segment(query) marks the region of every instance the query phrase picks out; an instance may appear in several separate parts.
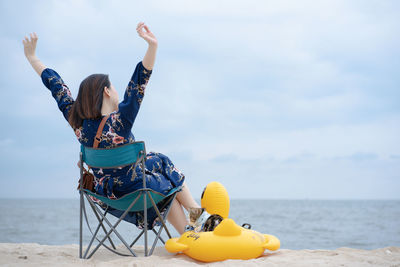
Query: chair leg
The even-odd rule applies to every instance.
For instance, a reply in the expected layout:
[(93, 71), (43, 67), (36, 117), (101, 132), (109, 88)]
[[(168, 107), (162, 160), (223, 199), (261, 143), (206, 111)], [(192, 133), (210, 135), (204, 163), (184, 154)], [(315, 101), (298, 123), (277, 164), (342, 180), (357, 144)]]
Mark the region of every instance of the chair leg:
[(86, 258), (88, 253), (90, 250), (92, 244), (94, 240), (95, 239), (96, 239), (97, 234), (100, 228), (101, 223), (99, 223), (92, 237), (86, 250), (84, 256), (84, 258)]
[(148, 196), (149, 196), (150, 200), (151, 201), (154, 208), (164, 227), (169, 237), (169, 238), (173, 238), (172, 237), (169, 232), (161, 215), (153, 199), (151, 196), (151, 195), (147, 190), (146, 192)]
[[(161, 238), (161, 233), (163, 228), (165, 227), (167, 233), (168, 233), (170, 239), (171, 237), (165, 223), (165, 217), (166, 219), (168, 215), (173, 202), (176, 196), (176, 192), (171, 199), (168, 201), (171, 203), (165, 212), (164, 216), (162, 218), (157, 207), (156, 205), (155, 208), (155, 209), (157, 213), (160, 217), (159, 217), (162, 222), (162, 226), (160, 226), (160, 228), (153, 243), (150, 253), (151, 256), (152, 254), (159, 238), (165, 245), (165, 241)], [(156, 232), (153, 228), (153, 232), (156, 233)]]
[(147, 220), (147, 204), (146, 195), (145, 193), (143, 194), (144, 200), (144, 248), (145, 256), (148, 256), (147, 252), (148, 248), (147, 249), (148, 244), (147, 243), (148, 239), (147, 239), (148, 237), (147, 233), (148, 229)]
[(83, 229), (82, 231), (83, 221), (83, 193), (81, 189), (80, 190), (80, 216), (79, 233), (79, 258), (82, 258), (82, 254), (83, 250), (82, 244), (83, 240), (82, 235)]
[(161, 235), (160, 237), (163, 228), (165, 227), (161, 225), (159, 230), (158, 231), (157, 233), (153, 228), (153, 232), (157, 235), (156, 236), (153, 243), (152, 248), (151, 247), (150, 253), (149, 255), (151, 256), (156, 246), (158, 239), (162, 240)]
[[(103, 223), (102, 223), (103, 221), (99, 216), (95, 210), (91, 203), (90, 202), (91, 206), (91, 207), (95, 215), (105, 234), (107, 234), (107, 231)], [(111, 238), (112, 237), (108, 237), (108, 239), (110, 243), (113, 248), (113, 249), (117, 249), (116, 248)], [(108, 211), (108, 207), (107, 207), (104, 213), (104, 215), (105, 217)]]
[[(103, 229), (106, 235), (107, 232), (102, 221), (99, 217), (96, 210), (94, 208), (95, 204), (85, 192), (84, 195), (87, 199), (87, 200), (98, 220), (99, 224)], [(89, 231), (92, 235), (92, 239), (97, 239), (96, 240), (99, 242), (101, 241), (96, 237), (98, 229), (97, 231), (96, 229), (96, 234), (93, 232), (90, 226), (88, 219), (87, 212), (86, 214), (85, 202), (83, 202), (83, 204), (82, 208), (84, 217)], [(125, 254), (117, 252), (115, 246), (112, 241), (110, 237), (108, 238), (113, 248), (110, 248), (104, 244), (103, 245), (104, 247), (113, 252), (117, 254), (122, 256), (126, 256)], [(83, 258), (86, 258), (87, 252), (89, 251), (90, 245), (89, 246), (86, 250), (85, 255)], [(104, 216), (106, 216), (108, 210), (104, 211)], [(91, 241), (90, 243), (92, 243), (92, 240)]]
[[(161, 234), (158, 239), (164, 244), (165, 244), (165, 241), (164, 240), (161, 236)], [(157, 235), (158, 235), (158, 232), (153, 229), (152, 229), (154, 234)], [(162, 227), (161, 225), (159, 231), (163, 228)]]
[[(99, 223), (94, 233), (92, 233), (92, 237), (90, 241), (88, 246), (84, 255), (84, 258), (86, 258), (87, 254), (88, 253), (93, 242), (96, 237), (98, 232), (101, 226), (105, 232), (105, 234), (107, 234), (106, 230), (103, 224), (103, 222), (104, 220), (99, 218), (99, 217), (96, 210), (94, 209), (93, 205), (94, 205), (93, 203), (89, 203), (99, 222)], [(116, 249), (113, 243), (112, 242), (110, 237), (108, 237), (108, 238), (112, 245), (114, 249)], [(104, 219), (107, 213), (107, 210), (106, 210), (103, 215), (103, 217)]]
[(132, 247), (140, 238), (144, 233), (144, 228), (141, 232), (135, 239), (131, 244), (130, 247)]
[(111, 224), (107, 218), (102, 215), (97, 206), (94, 206), (96, 210), (97, 210), (104, 220), (109, 226), (111, 229), (107, 232), (106, 236), (102, 239), (96, 247), (87, 258), (90, 258), (97, 250), (104, 242), (113, 231), (125, 246), (131, 253), (132, 255), (136, 257), (136, 255), (123, 238), (116, 229), (115, 229), (118, 225), (123, 219), (134, 205), (137, 201), (142, 193), (140, 193), (121, 216), (114, 225)]
[(82, 235), (83, 231), (83, 207), (84, 203), (83, 192), (83, 163), (82, 156), (83, 158), (82, 152), (79, 153), (80, 163), (80, 179), (79, 183), (80, 203), (80, 213), (79, 238), (79, 257), (82, 258), (83, 246), (82, 247), (83, 239)]
[[(148, 229), (147, 214), (147, 198), (146, 193), (143, 194), (144, 208), (144, 244), (145, 256), (148, 256), (148, 242), (147, 237), (148, 239), (147, 233)], [(142, 166), (143, 188), (146, 189), (146, 184), (145, 163), (144, 159), (146, 155), (145, 154), (142, 160)]]
[[(111, 248), (108, 246), (103, 242), (102, 245), (108, 250), (118, 255), (123, 256), (132, 256), (132, 254), (125, 254), (120, 252), (115, 249)], [(83, 213), (85, 220), (87, 224), (87, 226), (91, 234), (94, 235), (93, 231), (91, 229), (90, 225), (88, 221), (88, 217), (86, 213), (85, 205), (83, 205)], [(87, 198), (87, 201), (95, 206), (95, 204), (85, 193), (85, 197)], [(95, 239), (100, 243), (101, 241), (96, 237)], [(97, 211), (93, 211), (96, 213), (97, 215)]]

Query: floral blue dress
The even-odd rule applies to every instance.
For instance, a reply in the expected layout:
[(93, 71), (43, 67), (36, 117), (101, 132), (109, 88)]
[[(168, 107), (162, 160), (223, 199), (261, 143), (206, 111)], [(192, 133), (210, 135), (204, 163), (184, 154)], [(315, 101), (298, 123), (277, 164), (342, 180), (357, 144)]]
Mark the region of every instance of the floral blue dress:
[[(150, 152), (146, 157), (144, 176), (140, 165), (134, 169), (134, 165), (123, 167), (106, 169), (96, 168), (91, 168), (95, 177), (95, 189), (98, 194), (106, 196), (111, 199), (119, 198), (140, 188), (143, 186), (143, 176), (146, 180), (147, 187), (164, 194), (176, 187), (182, 185), (185, 177), (174, 165), (168, 157), (160, 153)], [(136, 66), (136, 67), (126, 89), (123, 101), (118, 105), (118, 110), (111, 113), (103, 129), (98, 148), (110, 148), (134, 142), (135, 138), (131, 131), (133, 125), (143, 99), (146, 86), (153, 71), (145, 69), (141, 61)], [(44, 84), (51, 92), (66, 120), (68, 121), (70, 110), (74, 101), (68, 88), (58, 73), (50, 68), (46, 68), (41, 75), (42, 80)], [(79, 142), (85, 146), (92, 147), (101, 118), (97, 119), (87, 119), (83, 121), (83, 125), (79, 128), (74, 130)], [(138, 213), (130, 212), (125, 220), (133, 223), (139, 226), (143, 226), (142, 213)], [(153, 226), (156, 215), (153, 209), (149, 209), (148, 219), (149, 227)], [(115, 210), (109, 210), (113, 215), (120, 216), (122, 212)]]

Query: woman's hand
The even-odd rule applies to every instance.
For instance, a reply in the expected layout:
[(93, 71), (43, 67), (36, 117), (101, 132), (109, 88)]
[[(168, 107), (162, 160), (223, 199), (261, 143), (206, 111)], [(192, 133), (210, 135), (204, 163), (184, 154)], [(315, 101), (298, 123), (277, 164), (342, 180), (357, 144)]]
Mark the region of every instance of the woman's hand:
[[(157, 46), (158, 44), (156, 37), (154, 35), (145, 24), (144, 22), (139, 22), (136, 29), (140, 37), (141, 37), (145, 40), (146, 40), (149, 45), (149, 46), (144, 57), (142, 61), (143, 66), (148, 70), (152, 70), (155, 62)], [(143, 27), (144, 29), (146, 31), (143, 31)]]
[[(157, 45), (158, 43), (156, 38), (154, 35), (145, 24), (144, 22), (139, 22), (136, 29), (139, 36), (145, 40), (150, 45)], [(142, 30), (144, 29), (145, 31)]]
[(46, 67), (36, 56), (35, 52), (36, 50), (36, 46), (38, 38), (35, 32), (30, 34), (30, 40), (26, 35), (24, 40), (22, 41), (24, 46), (24, 51), (25, 55), (29, 62), (40, 77), (42, 72)]
[(26, 35), (25, 38), (23, 41), (24, 49), (25, 56), (26, 56), (28, 60), (35, 57), (35, 54), (36, 46), (38, 38), (35, 32), (30, 34), (30, 40)]

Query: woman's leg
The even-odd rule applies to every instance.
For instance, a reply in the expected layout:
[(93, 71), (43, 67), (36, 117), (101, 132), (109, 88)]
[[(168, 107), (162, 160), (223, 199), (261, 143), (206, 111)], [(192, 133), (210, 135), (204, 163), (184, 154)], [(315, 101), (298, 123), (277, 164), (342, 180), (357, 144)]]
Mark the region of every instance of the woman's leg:
[(178, 232), (181, 235), (184, 231), (185, 227), (188, 223), (186, 216), (184, 212), (180, 203), (175, 199), (172, 203), (170, 209), (168, 216), (168, 220), (174, 227)]
[(188, 222), (187, 218), (183, 210), (182, 205), (184, 206), (187, 211), (191, 206), (196, 208), (200, 207), (198, 203), (194, 200), (185, 182), (184, 182), (182, 186), (182, 190), (176, 194), (176, 198), (171, 205), (171, 207), (168, 216), (168, 221), (172, 224), (179, 234), (182, 234)]
[(179, 202), (181, 204), (185, 207), (186, 210), (188, 210), (188, 208), (198, 208), (200, 207), (198, 203), (194, 200), (185, 182), (183, 182), (182, 189), (179, 193), (178, 191), (176, 198)]

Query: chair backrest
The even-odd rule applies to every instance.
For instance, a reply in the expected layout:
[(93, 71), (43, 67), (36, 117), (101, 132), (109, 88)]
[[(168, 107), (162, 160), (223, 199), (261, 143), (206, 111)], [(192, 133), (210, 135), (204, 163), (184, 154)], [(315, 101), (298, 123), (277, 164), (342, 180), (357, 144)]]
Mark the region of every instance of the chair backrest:
[(82, 161), (86, 163), (88, 166), (98, 168), (112, 168), (117, 167), (124, 166), (136, 163), (139, 158), (146, 155), (145, 145), (143, 141), (136, 142), (120, 146), (113, 148), (96, 148), (86, 147), (81, 144)]

